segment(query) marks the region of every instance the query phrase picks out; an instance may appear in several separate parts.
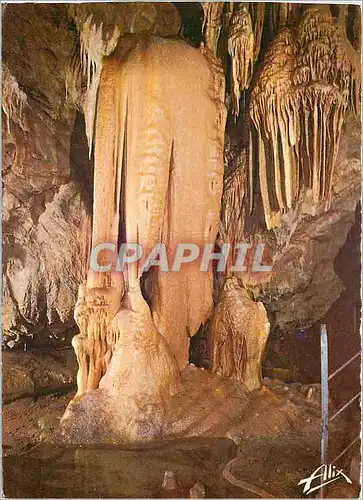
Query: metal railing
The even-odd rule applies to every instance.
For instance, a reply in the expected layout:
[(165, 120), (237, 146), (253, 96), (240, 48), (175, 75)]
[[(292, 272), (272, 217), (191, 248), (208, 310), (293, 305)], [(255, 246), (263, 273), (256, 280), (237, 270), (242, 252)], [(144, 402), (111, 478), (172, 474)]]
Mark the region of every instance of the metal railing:
[[(326, 326), (325, 324), (321, 324), (320, 335), (321, 359), (321, 441), (321, 465), (327, 464), (328, 438), (329, 434), (328, 427), (330, 423), (356, 400), (360, 397), (360, 391), (355, 395), (329, 418), (329, 406), (328, 402), (329, 398), (329, 381), (333, 379), (340, 372), (361, 355), (360, 350), (338, 368), (329, 375), (328, 372), (328, 342)], [(352, 440), (340, 454), (329, 463), (334, 464), (339, 459), (360, 439), (360, 435), (359, 435)], [(323, 488), (321, 488), (321, 496), (324, 496)]]

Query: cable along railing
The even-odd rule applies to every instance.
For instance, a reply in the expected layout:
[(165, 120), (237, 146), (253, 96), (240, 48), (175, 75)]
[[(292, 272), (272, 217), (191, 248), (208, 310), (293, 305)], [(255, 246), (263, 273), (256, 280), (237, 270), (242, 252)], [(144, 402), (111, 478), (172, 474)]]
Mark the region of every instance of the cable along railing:
[[(355, 360), (360, 357), (361, 352), (359, 351), (329, 375), (328, 368), (328, 341), (326, 325), (321, 323), (320, 336), (321, 364), (321, 465), (327, 464), (327, 458), (329, 429), (329, 423), (331, 422), (354, 402), (360, 397), (361, 391), (357, 393), (330, 417), (329, 416), (329, 406), (328, 402), (329, 398), (329, 383), (334, 377)], [(360, 438), (359, 433), (334, 459), (329, 462), (332, 464), (336, 463)], [(322, 487), (321, 489), (321, 496), (324, 495)]]

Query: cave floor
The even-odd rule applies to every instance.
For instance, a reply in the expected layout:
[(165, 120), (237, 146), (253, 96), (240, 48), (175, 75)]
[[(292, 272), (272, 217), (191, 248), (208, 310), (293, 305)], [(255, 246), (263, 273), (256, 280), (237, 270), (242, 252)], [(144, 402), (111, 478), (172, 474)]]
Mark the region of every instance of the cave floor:
[[(21, 399), (3, 405), (3, 439), (5, 496), (12, 498), (45, 498), (49, 497), (76, 498), (150, 498), (189, 497), (189, 490), (198, 481), (205, 485), (207, 498), (252, 498), (264, 496), (303, 498), (302, 487), (297, 483), (312, 473), (319, 464), (320, 418), (318, 387), (313, 387), (308, 400), (305, 386), (301, 384), (287, 384), (267, 379), (263, 388), (247, 397), (240, 404), (239, 418), (230, 420), (228, 428), (218, 425), (218, 407), (223, 405), (223, 383), (202, 370), (193, 368), (186, 373), (185, 384), (190, 394), (188, 426), (179, 427), (180, 435), (173, 431), (168, 440), (143, 447), (119, 446), (68, 446), (44, 443), (56, 429), (60, 418), (74, 393)], [(335, 487), (330, 497), (353, 498), (357, 489), (356, 484), (351, 487), (342, 483)], [(161, 487), (165, 470), (174, 470), (178, 483), (177, 489), (169, 492)], [(201, 396), (209, 380), (209, 391), (214, 387), (213, 396), (208, 398), (208, 407)], [(338, 445), (338, 439), (342, 434), (338, 421), (332, 435), (332, 441)], [(170, 428), (174, 429), (179, 416), (176, 412)], [(206, 431), (203, 436), (197, 435), (201, 428)], [(229, 480), (225, 479), (227, 463)], [(231, 404), (229, 393), (226, 408)]]

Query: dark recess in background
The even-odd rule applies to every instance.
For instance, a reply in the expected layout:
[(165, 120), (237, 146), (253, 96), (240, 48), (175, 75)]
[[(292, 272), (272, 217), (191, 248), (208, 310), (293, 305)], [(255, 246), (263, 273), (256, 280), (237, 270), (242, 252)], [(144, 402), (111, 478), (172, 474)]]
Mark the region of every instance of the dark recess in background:
[(202, 40), (202, 27), (203, 19), (204, 15), (202, 6), (198, 3), (194, 2), (172, 2), (179, 12), (182, 22), (182, 26), (180, 34), (187, 42), (195, 46), (199, 46)]

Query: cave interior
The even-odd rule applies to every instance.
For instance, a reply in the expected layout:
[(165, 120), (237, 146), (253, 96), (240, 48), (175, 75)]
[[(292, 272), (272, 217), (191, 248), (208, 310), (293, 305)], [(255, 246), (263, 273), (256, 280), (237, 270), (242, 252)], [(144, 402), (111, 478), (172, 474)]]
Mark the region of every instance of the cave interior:
[(325, 497), (356, 498), (361, 490), (361, 406), (361, 9), (359, 5), (241, 2), (201, 2), (31, 3), (2, 4), (2, 269), (2, 399), (4, 494), (9, 498), (304, 498), (302, 481), (322, 465), (322, 419), (325, 411), (320, 334), (326, 325), (329, 375), (351, 360), (328, 384), (329, 439), (325, 454), (326, 464), (335, 463), (348, 476), (323, 487)]

